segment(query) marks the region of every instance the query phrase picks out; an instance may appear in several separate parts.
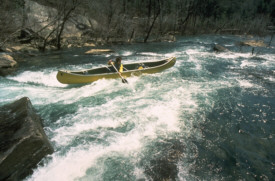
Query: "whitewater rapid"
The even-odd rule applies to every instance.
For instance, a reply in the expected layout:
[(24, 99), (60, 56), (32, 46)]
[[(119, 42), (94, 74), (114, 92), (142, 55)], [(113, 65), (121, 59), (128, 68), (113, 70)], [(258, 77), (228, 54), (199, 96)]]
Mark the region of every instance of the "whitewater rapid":
[[(56, 79), (57, 68), (53, 65), (46, 67), (28, 70), (27, 67), (17, 74), (1, 79), (0, 90), (2, 105), (25, 96), (29, 97), (34, 106), (43, 119), (44, 129), (56, 151), (42, 160), (37, 169), (26, 180), (44, 181), (55, 180), (149, 180), (155, 179), (154, 174), (164, 174), (153, 170), (160, 164), (154, 163), (167, 157), (172, 159), (177, 171), (176, 180), (200, 179), (189, 171), (196, 166), (196, 161), (190, 161), (198, 158), (199, 149), (196, 143), (207, 139), (199, 126), (208, 120), (208, 116), (215, 108), (220, 90), (228, 89), (233, 90), (237, 88), (241, 90), (254, 89), (259, 90), (263, 89), (263, 85), (259, 84), (242, 71), (248, 69), (258, 67), (269, 70), (275, 67), (274, 57), (273, 53), (258, 55), (261, 61), (253, 61), (253, 55), (249, 52), (234, 52), (216, 53), (210, 51), (211, 39), (203, 41), (199, 38), (195, 39), (182, 40), (176, 44), (170, 43), (150, 44), (147, 48), (141, 45), (123, 46), (116, 55), (122, 55), (124, 63), (140, 61), (158, 60), (174, 56), (178, 59), (175, 66), (160, 73), (127, 78), (129, 84), (122, 84), (120, 79), (112, 80), (100, 80), (93, 83), (80, 86), (70, 86), (59, 83)], [(105, 66), (106, 59), (112, 58), (108, 56), (94, 56), (95, 61), (74, 52), (72, 61), (63, 67), (59, 63), (57, 67), (74, 70)], [(274, 73), (264, 78), (274, 85)], [(220, 179), (224, 176), (210, 176), (206, 179), (214, 178)], [(172, 157), (168, 153), (173, 147), (174, 151)], [(175, 148), (172, 145), (183, 145)], [(234, 43), (229, 43), (230, 47)]]

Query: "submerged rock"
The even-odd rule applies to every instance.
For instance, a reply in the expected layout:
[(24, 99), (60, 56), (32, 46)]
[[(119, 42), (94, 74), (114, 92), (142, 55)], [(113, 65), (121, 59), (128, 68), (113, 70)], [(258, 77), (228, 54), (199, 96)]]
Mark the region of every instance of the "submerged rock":
[(180, 141), (173, 139), (165, 139), (160, 142), (150, 143), (154, 146), (149, 146), (147, 151), (144, 154), (144, 158), (140, 160), (140, 165), (144, 168), (144, 172), (149, 179), (150, 180), (160, 180), (164, 181), (173, 180), (177, 180), (179, 172), (178, 165), (179, 161), (184, 157), (184, 153), (186, 149), (186, 145), (181, 143)]
[(27, 176), (32, 173), (32, 169), (40, 162), (42, 158), (49, 154), (53, 153), (53, 148), (49, 142), (42, 127), (41, 118), (35, 113), (29, 98), (25, 97), (6, 106), (0, 107), (0, 180), (21, 180)]
[(17, 63), (9, 54), (5, 53), (0, 53), (0, 76), (5, 76), (11, 73), (15, 70), (15, 68), (17, 65)]
[(216, 44), (213, 46), (213, 50), (217, 52), (225, 52), (230, 51), (228, 49), (220, 45)]

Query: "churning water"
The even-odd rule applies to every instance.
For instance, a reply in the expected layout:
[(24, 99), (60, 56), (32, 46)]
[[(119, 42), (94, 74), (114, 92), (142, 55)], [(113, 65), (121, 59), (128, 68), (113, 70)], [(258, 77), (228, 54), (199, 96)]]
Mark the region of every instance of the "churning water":
[[(269, 48), (255, 48), (254, 55), (251, 55), (251, 47), (239, 47), (234, 44), (244, 38), (233, 36), (198, 36), (196, 37), (179, 38), (177, 42), (171, 43), (157, 43), (126, 45), (116, 45), (109, 47), (116, 51), (116, 55), (92, 56), (84, 55), (85, 49), (74, 49), (28, 58), (21, 64), (19, 69), (15, 75), (0, 78), (0, 104), (4, 105), (25, 96), (29, 97), (34, 107), (43, 119), (44, 129), (54, 147), (55, 152), (41, 161), (38, 167), (27, 180), (65, 181), (76, 180), (84, 181), (89, 180), (101, 181), (126, 180), (274, 180), (275, 168), (275, 53), (274, 41)], [(68, 86), (59, 83), (55, 78), (58, 69), (67, 69), (74, 70), (105, 66), (107, 61), (116, 56), (123, 56), (123, 63), (158, 60), (173, 56), (178, 57), (175, 66), (160, 73), (127, 78), (129, 84), (122, 84), (120, 79), (112, 80), (100, 80), (93, 83), (80, 86)], [(222, 44), (232, 51), (223, 53), (216, 53), (211, 50), (214, 43)]]

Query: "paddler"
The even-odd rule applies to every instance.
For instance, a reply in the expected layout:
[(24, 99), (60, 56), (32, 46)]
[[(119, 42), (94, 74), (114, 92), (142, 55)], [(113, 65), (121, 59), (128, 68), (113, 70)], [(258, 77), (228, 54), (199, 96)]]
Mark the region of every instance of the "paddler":
[[(121, 57), (117, 57), (115, 63), (111, 60), (108, 61), (108, 65), (112, 65), (113, 64), (121, 75), (122, 71), (123, 73), (123, 64), (121, 63), (122, 59)], [(115, 70), (114, 70), (115, 72), (117, 71)]]

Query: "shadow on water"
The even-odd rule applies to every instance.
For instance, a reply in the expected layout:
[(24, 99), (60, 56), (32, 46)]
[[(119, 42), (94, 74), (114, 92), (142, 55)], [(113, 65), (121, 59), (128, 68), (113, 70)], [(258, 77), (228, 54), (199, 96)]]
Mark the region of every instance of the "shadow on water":
[(149, 180), (175, 180), (177, 177), (179, 171), (178, 168), (177, 164), (180, 159), (184, 157), (184, 153), (186, 149), (187, 145), (186, 144), (181, 142), (181, 141), (174, 138), (159, 138), (159, 139), (152, 142), (146, 146), (140, 161), (139, 164), (145, 171), (145, 173), (147, 176)]
[(202, 178), (213, 178), (213, 174), (219, 174), (222, 180), (272, 180), (275, 174), (274, 161), (275, 163), (275, 156), (274, 152), (275, 148), (274, 130), (275, 124), (274, 113), (275, 101), (274, 97), (264, 97), (257, 95), (253, 95), (248, 92), (242, 92), (240, 88), (227, 88), (218, 90), (218, 99), (215, 104), (212, 111), (206, 117), (206, 122), (198, 124), (198, 127), (202, 132), (205, 139), (194, 141), (198, 149), (198, 154), (196, 158), (196, 166), (190, 172)]

